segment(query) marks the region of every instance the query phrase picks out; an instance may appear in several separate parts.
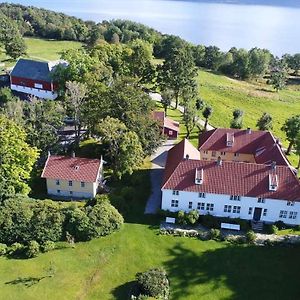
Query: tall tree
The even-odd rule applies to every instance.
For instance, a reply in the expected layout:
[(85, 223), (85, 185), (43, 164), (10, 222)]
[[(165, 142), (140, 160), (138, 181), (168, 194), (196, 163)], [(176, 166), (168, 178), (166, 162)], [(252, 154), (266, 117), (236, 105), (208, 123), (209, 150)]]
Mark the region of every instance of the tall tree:
[(271, 54), (268, 50), (264, 49), (254, 48), (249, 51), (249, 75), (252, 77), (262, 77), (267, 73), (271, 59)]
[(175, 103), (175, 108), (177, 109), (179, 102), (179, 97), (182, 96), (185, 89), (191, 86), (195, 85), (195, 78), (197, 74), (197, 70), (195, 66), (194, 59), (192, 54), (192, 50), (187, 46), (176, 50), (168, 56), (162, 65), (158, 67), (158, 74), (157, 83), (161, 90), (170, 89), (174, 91)]
[(297, 154), (299, 158), (297, 168), (299, 171), (300, 167), (300, 131), (296, 137), (295, 142), (294, 148), (295, 147), (296, 154)]
[(243, 125), (243, 116), (244, 112), (243, 111), (239, 109), (235, 109), (233, 112), (233, 120), (231, 122), (230, 127), (236, 129), (241, 129)]
[(282, 125), (282, 130), (286, 133), (287, 139), (289, 142), (289, 144), (286, 154), (289, 155), (292, 149), (292, 148), (296, 141), (297, 136), (300, 132), (300, 115), (296, 115), (286, 120), (283, 126)]
[(166, 116), (167, 114), (167, 109), (171, 106), (172, 100), (174, 96), (174, 95), (173, 91), (167, 89), (167, 90), (162, 91), (161, 94), (161, 102), (164, 109)]
[(280, 90), (284, 89), (286, 85), (288, 76), (287, 68), (286, 64), (284, 60), (276, 59), (275, 59), (271, 67), (271, 70), (269, 83), (273, 86), (277, 93)]
[(0, 114), (0, 186), (6, 188), (9, 194), (14, 193), (28, 194), (30, 190), (27, 181), (30, 177), (33, 165), (38, 157), (38, 152), (37, 148), (29, 146), (26, 142), (26, 135), (24, 130), (19, 126), (4, 116)]
[(271, 130), (273, 129), (273, 125), (272, 123), (273, 119), (271, 115), (265, 112), (260, 118), (257, 122), (256, 126), (257, 126), (259, 130)]
[(207, 130), (208, 121), (211, 116), (213, 112), (213, 111), (212, 107), (208, 106), (206, 106), (202, 113), (202, 114), (205, 119), (204, 131), (208, 131)]
[(124, 123), (115, 118), (107, 117), (98, 124), (97, 130), (97, 134), (102, 142), (107, 145), (107, 154), (110, 162), (114, 171), (114, 175), (118, 178), (120, 178), (127, 173), (132, 174), (133, 170), (141, 165), (143, 161), (144, 155), (138, 136), (127, 128)]
[(194, 101), (191, 101), (186, 104), (183, 115), (183, 121), (186, 128), (187, 133), (186, 136), (187, 140), (189, 138), (199, 119), (198, 112), (195, 104)]

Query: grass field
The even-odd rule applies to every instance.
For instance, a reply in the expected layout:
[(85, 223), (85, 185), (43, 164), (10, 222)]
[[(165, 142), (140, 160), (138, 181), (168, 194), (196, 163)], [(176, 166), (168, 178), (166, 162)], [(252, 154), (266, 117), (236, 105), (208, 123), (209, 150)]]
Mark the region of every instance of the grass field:
[[(63, 41), (45, 40), (34, 38), (24, 38), (27, 46), (27, 58), (30, 58), (40, 60), (56, 60), (60, 58), (60, 54), (63, 50), (80, 48), (82, 45), (81, 43), (72, 41)], [(0, 62), (5, 62), (7, 68), (14, 64), (13, 60), (6, 60), (9, 58), (5, 56), (3, 49), (0, 52)]]
[(138, 170), (134, 175), (124, 178), (123, 182), (113, 186), (113, 191), (116, 195), (120, 193), (123, 187), (134, 189), (135, 193), (129, 193), (128, 198), (122, 203), (115, 202), (125, 217), (126, 222), (121, 231), (107, 237), (98, 239), (85, 243), (76, 244), (75, 248), (66, 248), (43, 254), (36, 258), (27, 260), (0, 258), (0, 286), (1, 290), (0, 299), (11, 300), (19, 299), (26, 300), (52, 299), (71, 300), (106, 300), (111, 299), (126, 300), (136, 273), (152, 267), (161, 266), (167, 270), (171, 285), (171, 300), (194, 300), (203, 299), (207, 300), (228, 299), (288, 299), (297, 299), (300, 292), (298, 281), (300, 273), (300, 248), (239, 246), (235, 246), (222, 242), (208, 241), (204, 242), (193, 238), (187, 238), (158, 235), (158, 219), (144, 216), (143, 212), (146, 200), (150, 192), (149, 171), (145, 170)]

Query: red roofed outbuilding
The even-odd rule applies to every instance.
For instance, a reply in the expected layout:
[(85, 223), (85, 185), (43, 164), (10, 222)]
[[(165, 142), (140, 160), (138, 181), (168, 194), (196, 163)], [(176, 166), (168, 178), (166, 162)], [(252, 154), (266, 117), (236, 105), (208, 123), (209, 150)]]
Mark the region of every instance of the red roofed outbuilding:
[(165, 116), (165, 112), (161, 111), (155, 111), (153, 114), (154, 119), (157, 120), (160, 125), (162, 132), (165, 135), (169, 138), (173, 139), (177, 139), (179, 132), (179, 123)]
[(41, 177), (46, 179), (47, 185), (47, 191), (49, 195), (72, 198), (92, 198), (96, 196), (102, 177), (103, 161), (98, 159), (90, 159), (77, 157), (57, 156), (49, 155), (42, 173)]

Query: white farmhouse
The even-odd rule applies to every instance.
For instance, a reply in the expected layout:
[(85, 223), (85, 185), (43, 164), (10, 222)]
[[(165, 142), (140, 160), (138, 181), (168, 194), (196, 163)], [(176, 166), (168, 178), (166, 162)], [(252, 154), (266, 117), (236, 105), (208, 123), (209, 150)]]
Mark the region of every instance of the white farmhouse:
[(162, 186), (162, 209), (173, 211), (183, 210), (187, 212), (194, 209), (198, 210), (202, 214), (210, 214), (215, 216), (237, 218), (259, 221), (270, 223), (280, 220), (287, 224), (300, 225), (300, 183), (293, 170), (289, 165), (276, 165), (276, 162), (264, 164), (254, 162), (224, 161), (219, 155), (216, 159), (200, 160), (200, 153), (188, 140), (183, 140), (169, 151)]

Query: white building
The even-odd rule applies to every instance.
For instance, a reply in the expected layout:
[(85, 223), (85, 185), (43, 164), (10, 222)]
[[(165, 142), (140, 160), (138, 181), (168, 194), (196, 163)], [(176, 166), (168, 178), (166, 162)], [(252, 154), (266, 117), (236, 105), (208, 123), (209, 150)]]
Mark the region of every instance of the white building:
[(280, 220), (287, 224), (296, 225), (300, 224), (300, 184), (298, 179), (291, 168), (286, 165), (248, 163), (232, 161), (222, 161), (220, 157), (215, 160), (200, 160), (200, 152), (190, 144), (187, 140), (183, 140), (169, 151), (166, 166), (162, 187), (162, 209), (173, 211), (183, 210), (187, 212), (194, 209), (198, 210), (202, 214), (210, 214), (215, 216), (237, 218), (268, 222), (275, 222)]

